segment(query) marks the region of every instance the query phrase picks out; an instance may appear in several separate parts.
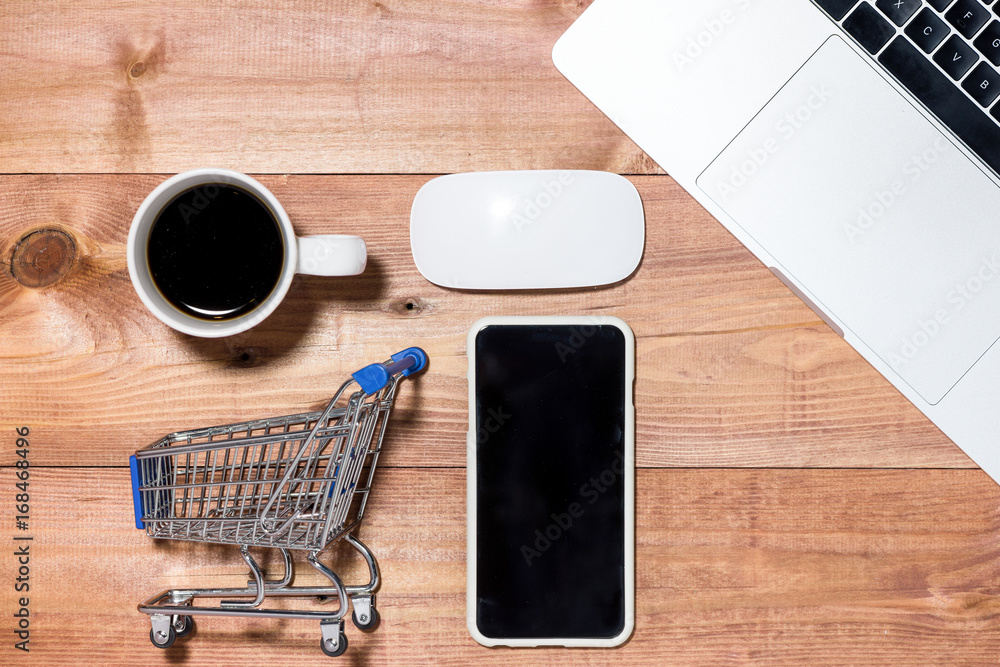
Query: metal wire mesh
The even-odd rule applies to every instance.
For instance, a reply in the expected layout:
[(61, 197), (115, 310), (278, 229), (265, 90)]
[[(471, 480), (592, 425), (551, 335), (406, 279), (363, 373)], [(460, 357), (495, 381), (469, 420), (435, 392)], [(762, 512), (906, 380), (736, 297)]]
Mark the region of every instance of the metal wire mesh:
[[(325, 410), (170, 434), (136, 453), (146, 533), (156, 538), (310, 550), (321, 549), (360, 522), (396, 387), (395, 377), (380, 391), (370, 397), (359, 391), (349, 395), (342, 407), (335, 406), (351, 382), (345, 383)], [(366, 480), (358, 484), (367, 469)]]

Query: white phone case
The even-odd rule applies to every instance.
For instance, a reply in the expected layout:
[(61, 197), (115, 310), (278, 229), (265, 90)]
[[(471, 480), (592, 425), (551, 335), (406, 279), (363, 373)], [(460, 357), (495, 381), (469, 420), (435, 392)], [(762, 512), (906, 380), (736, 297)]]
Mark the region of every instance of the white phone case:
[[(608, 316), (493, 316), (480, 319), (471, 326), (467, 341), (470, 428), (467, 433), (467, 626), (472, 637), (483, 646), (519, 646), (614, 647), (622, 644), (632, 635), (635, 618), (634, 602), (635, 594), (635, 415), (633, 397), (635, 358), (634, 336), (629, 326), (620, 318)], [(475, 424), (475, 367), (475, 343), (478, 333), (484, 328), (493, 325), (543, 325), (614, 326), (622, 331), (625, 341), (625, 451), (625, 469), (623, 475), (625, 487), (625, 624), (621, 634), (610, 638), (559, 638), (499, 639), (485, 636), (476, 625), (477, 578), (476, 547), (476, 522), (477, 492), (475, 480), (476, 454), (476, 440), (472, 425)]]

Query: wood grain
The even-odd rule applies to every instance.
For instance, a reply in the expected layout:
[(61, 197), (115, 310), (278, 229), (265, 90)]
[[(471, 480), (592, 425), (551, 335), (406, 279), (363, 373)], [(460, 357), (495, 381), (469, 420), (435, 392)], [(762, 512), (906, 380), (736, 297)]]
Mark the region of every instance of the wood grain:
[[(445, 0), (433, 3), (380, 0), (81, 1), (52, 3), (0, 2), (0, 320), (0, 465), (14, 463), (15, 427), (31, 427), (30, 531), (15, 531), (15, 469), (0, 466), (0, 540), (31, 534), (31, 654), (13, 649), (14, 557), (0, 555), (0, 664), (342, 664), (963, 665), (997, 664), (1000, 629), (1000, 488), (777, 280), (553, 68), (550, 47), (590, 0)], [(637, 631), (621, 650), (490, 650), (476, 645), (465, 629), (465, 332), (483, 314), (614, 314), (628, 321), (637, 335)], [(362, 535), (382, 563), (381, 628), (368, 636), (349, 626), (350, 650), (337, 662), (322, 655), (315, 623), (206, 618), (169, 653), (152, 648), (137, 603), (168, 586), (240, 586), (246, 577), (234, 547), (152, 541), (133, 527), (127, 454), (172, 430), (305, 410), (323, 403), (350, 371), (414, 343), (429, 351), (430, 369), (402, 387)], [(146, 194), (170, 173), (213, 164), (259, 175), (287, 208), (298, 233), (357, 233), (367, 240), (371, 259), (365, 275), (340, 281), (299, 276), (281, 307), (257, 329), (223, 340), (195, 339), (173, 332), (144, 311), (128, 280), (124, 246), (131, 218)], [(648, 215), (645, 254), (637, 274), (617, 285), (591, 290), (494, 294), (440, 289), (419, 276), (408, 249), (408, 217), (413, 195), (434, 174), (461, 171), (531, 168), (596, 169), (632, 174)], [(350, 580), (362, 569), (334, 548), (332, 564)], [(303, 567), (299, 583), (319, 580)]]
[[(377, 602), (384, 621), (375, 633), (367, 636), (348, 625), (350, 649), (339, 664), (559, 664), (713, 664), (799, 665), (886, 664), (900, 665), (993, 664), (1000, 641), (1000, 489), (980, 471), (640, 470), (637, 481), (637, 618), (635, 634), (621, 651), (484, 649), (473, 642), (465, 628), (465, 470), (381, 470), (369, 513), (359, 533), (379, 557), (385, 581)], [(318, 628), (313, 622), (202, 618), (195, 633), (166, 653), (151, 647), (147, 619), (134, 610), (139, 601), (168, 587), (239, 585), (247, 578), (235, 548), (151, 540), (132, 527), (127, 469), (59, 469), (34, 471), (31, 664), (153, 664), (331, 664), (318, 648)], [(8, 640), (0, 643), (0, 661), (12, 663), (15, 651)], [(3, 586), (4, 609), (11, 609), (13, 590)], [(300, 584), (319, 580), (302, 570)], [(352, 560), (332, 559), (341, 570)]]
[(15, 27), (0, 34), (0, 61), (5, 93), (0, 99), (0, 169), (4, 172), (174, 172), (200, 166), (218, 166), (259, 173), (439, 173), (488, 169), (591, 168), (632, 173), (661, 171), (557, 71), (550, 60), (551, 46), (589, 2), (585, 0), (408, 2), (400, 0), (299, 0), (277, 4), (265, 0), (207, 3), (190, 0), (155, 3), (89, 1), (40, 5), (26, 0), (0, 3), (0, 23)]
[[(16, 282), (7, 271), (0, 274), (0, 382), (0, 433), (28, 424), (42, 444), (36, 464), (121, 465), (125, 455), (164, 434), (181, 429), (297, 412), (322, 403), (355, 368), (417, 343), (432, 357), (429, 371), (404, 388), (384, 463), (391, 466), (463, 466), (467, 412), (465, 336), (473, 321), (487, 314), (610, 313), (626, 319), (637, 335), (638, 462), (644, 466), (972, 467), (970, 460), (666, 176), (634, 177), (647, 212), (647, 242), (641, 267), (630, 279), (609, 288), (526, 294), (468, 293), (436, 287), (419, 276), (409, 252), (408, 217), (412, 197), (428, 176), (261, 176), (284, 204), (300, 234), (335, 232), (363, 235), (369, 244), (370, 266), (362, 277), (346, 279), (298, 277), (287, 299), (271, 317), (251, 332), (222, 340), (195, 339), (166, 328), (143, 308), (128, 280), (124, 246), (131, 219), (143, 198), (165, 176), (0, 176), (0, 256), (7, 262), (18, 239), (38, 228), (61, 228), (73, 237), (79, 257), (67, 277), (48, 287), (33, 290)], [(0, 451), (9, 457), (12, 440), (0, 438)]]

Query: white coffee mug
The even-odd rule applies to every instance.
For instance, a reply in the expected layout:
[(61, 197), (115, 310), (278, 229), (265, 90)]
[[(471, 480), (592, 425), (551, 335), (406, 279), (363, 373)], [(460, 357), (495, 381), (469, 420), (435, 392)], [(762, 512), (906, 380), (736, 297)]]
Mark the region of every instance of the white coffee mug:
[[(215, 338), (237, 334), (256, 326), (275, 310), (286, 294), (296, 273), (326, 276), (347, 276), (361, 274), (366, 266), (367, 256), (365, 243), (360, 237), (347, 235), (323, 235), (296, 237), (287, 213), (271, 192), (253, 178), (232, 170), (216, 168), (203, 168), (180, 173), (164, 181), (147, 196), (134, 216), (127, 242), (127, 263), (132, 284), (143, 303), (157, 318), (174, 329), (193, 336)], [(284, 249), (283, 263), (277, 283), (267, 298), (256, 308), (234, 318), (221, 320), (200, 319), (181, 311), (167, 300), (155, 284), (148, 262), (147, 249), (151, 230), (159, 214), (177, 195), (194, 187), (213, 183), (232, 185), (252, 193), (269, 208), (279, 227)]]

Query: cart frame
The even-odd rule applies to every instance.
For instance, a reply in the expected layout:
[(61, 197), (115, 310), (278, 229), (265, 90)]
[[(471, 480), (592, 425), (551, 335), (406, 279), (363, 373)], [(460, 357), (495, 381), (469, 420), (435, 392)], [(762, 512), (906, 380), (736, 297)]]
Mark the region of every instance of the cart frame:
[[(426, 365), (426, 354), (419, 348), (407, 348), (382, 364), (372, 364), (351, 375), (322, 411), (179, 432), (168, 435), (133, 454), (130, 461), (136, 525), (151, 537), (237, 545), (252, 577), (244, 588), (166, 589), (138, 605), (138, 610), (151, 618), (150, 641), (159, 648), (167, 648), (193, 629), (193, 616), (228, 616), (320, 620), (322, 650), (329, 656), (341, 655), (347, 647), (343, 618), (352, 606), (354, 622), (361, 630), (373, 630), (379, 620), (374, 597), (381, 583), (377, 561), (369, 548), (351, 533), (362, 521), (399, 379), (421, 371)], [(337, 574), (319, 559), (321, 551), (342, 539), (360, 553), (370, 571), (367, 584), (345, 585)], [(335, 611), (261, 608), (267, 598), (338, 599)], [(293, 551), (307, 551), (307, 562), (330, 582), (329, 586), (294, 586)], [(285, 570), (279, 579), (268, 579), (249, 549), (259, 547), (276, 548), (281, 554)], [(219, 598), (218, 606), (196, 605), (196, 599)]]

